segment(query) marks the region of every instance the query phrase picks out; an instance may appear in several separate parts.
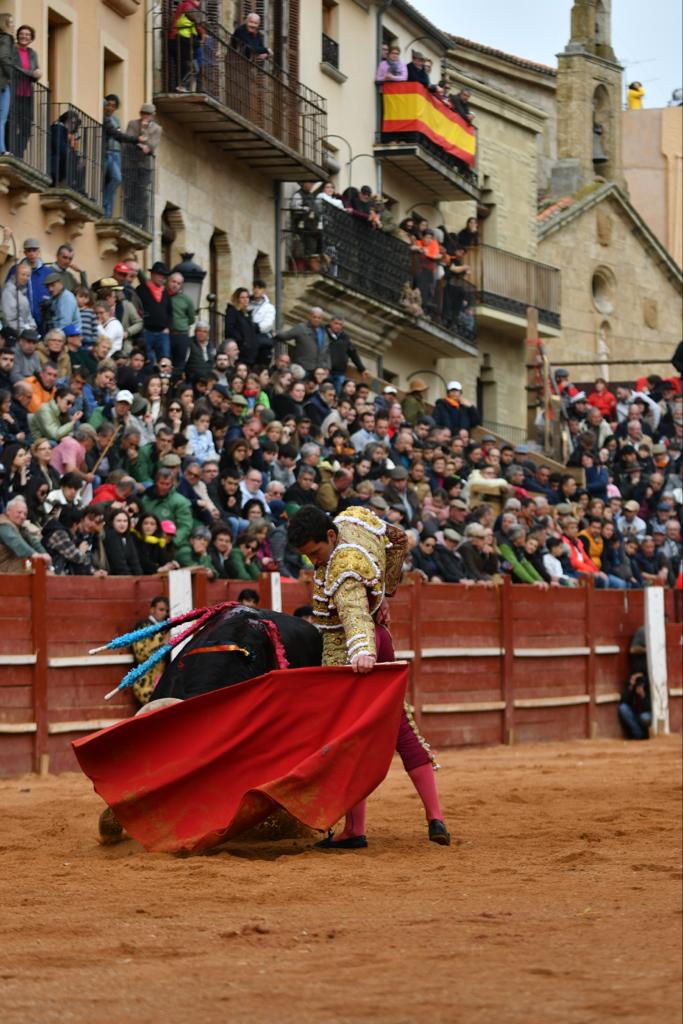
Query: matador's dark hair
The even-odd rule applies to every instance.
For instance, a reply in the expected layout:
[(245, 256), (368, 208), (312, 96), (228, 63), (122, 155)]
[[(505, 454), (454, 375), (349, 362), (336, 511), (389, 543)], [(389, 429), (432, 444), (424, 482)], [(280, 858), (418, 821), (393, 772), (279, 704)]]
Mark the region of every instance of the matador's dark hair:
[(327, 531), (332, 530), (337, 533), (337, 528), (329, 515), (316, 506), (312, 505), (304, 505), (293, 515), (288, 527), (288, 538), (291, 545), (296, 548), (300, 548), (311, 541), (318, 542), (327, 540)]

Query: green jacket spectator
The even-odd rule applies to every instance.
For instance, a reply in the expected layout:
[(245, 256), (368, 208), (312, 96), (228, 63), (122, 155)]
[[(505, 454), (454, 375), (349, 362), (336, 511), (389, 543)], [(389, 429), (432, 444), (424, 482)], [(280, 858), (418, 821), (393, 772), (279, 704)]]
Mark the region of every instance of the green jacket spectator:
[(176, 491), (174, 484), (174, 476), (171, 470), (160, 468), (156, 472), (154, 485), (146, 491), (142, 498), (142, 508), (144, 513), (154, 514), (160, 521), (169, 520), (175, 524), (176, 528), (175, 546), (176, 558), (180, 565), (185, 567), (192, 565), (192, 552), (188, 542), (194, 524), (190, 502)]
[(25, 562), (36, 554), (46, 555), (45, 549), (34, 534), (24, 526), (27, 513), (26, 503), (23, 498), (18, 497), (8, 504), (5, 513), (0, 515), (0, 573), (21, 573), (26, 571)]
[(171, 330), (186, 334), (188, 334), (196, 319), (196, 309), (191, 299), (184, 292), (171, 295), (171, 305), (172, 311)]
[(501, 558), (508, 562), (511, 567), (513, 577), (516, 582), (532, 584), (538, 582), (544, 582), (542, 577), (528, 559), (527, 559), (523, 548), (519, 549), (515, 547), (513, 543), (503, 542), (498, 549)]
[(254, 557), (257, 547), (257, 542), (245, 534), (239, 537), (227, 561), (227, 572), (230, 578), (245, 580), (256, 580), (259, 575), (259, 569)]
[(62, 438), (71, 435), (82, 415), (78, 413), (75, 418), (71, 416), (70, 410), (74, 402), (74, 396), (65, 388), (58, 388), (54, 398), (46, 403), (31, 417), (30, 426), (32, 436), (35, 441), (44, 438), (58, 443)]

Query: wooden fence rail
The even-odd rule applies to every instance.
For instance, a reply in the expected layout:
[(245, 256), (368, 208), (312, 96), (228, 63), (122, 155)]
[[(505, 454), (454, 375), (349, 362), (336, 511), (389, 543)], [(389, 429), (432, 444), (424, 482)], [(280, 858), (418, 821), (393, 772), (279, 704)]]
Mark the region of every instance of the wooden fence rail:
[[(391, 601), (392, 629), (398, 656), (411, 661), (409, 697), (421, 728), (436, 747), (505, 742), (620, 735), (615, 704), (627, 673), (629, 640), (643, 621), (642, 591), (598, 591), (590, 587), (548, 593), (509, 583), (494, 589), (425, 582), (411, 574)], [(88, 579), (50, 576), (40, 561), (32, 574), (2, 577), (0, 648), (0, 775), (8, 776), (30, 771), (63, 771), (77, 768), (69, 742), (80, 735), (131, 715), (132, 695), (124, 692), (106, 704), (102, 696), (114, 687), (132, 660), (128, 652), (87, 656), (88, 649), (104, 643), (146, 617), (150, 599), (168, 588), (164, 577)], [(667, 647), (671, 729), (681, 730), (681, 631), (672, 591), (667, 593)], [(236, 599), (244, 581), (208, 581), (202, 573), (193, 575), (194, 605)], [(281, 581), (282, 609), (288, 612), (311, 600), (311, 580)], [(262, 607), (272, 607), (272, 578), (265, 574), (256, 583)]]

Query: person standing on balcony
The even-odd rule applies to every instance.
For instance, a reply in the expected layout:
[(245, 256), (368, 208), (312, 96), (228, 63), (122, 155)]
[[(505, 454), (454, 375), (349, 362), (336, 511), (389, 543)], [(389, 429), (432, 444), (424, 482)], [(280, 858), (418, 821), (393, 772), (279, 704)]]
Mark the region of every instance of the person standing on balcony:
[(392, 44), (389, 49), (388, 56), (382, 60), (378, 66), (375, 77), (375, 82), (379, 83), (397, 81), (404, 81), (408, 80), (408, 70), (407, 66), (400, 58), (400, 46)]
[(18, 61), (18, 70), (12, 102), (14, 106), (14, 132), (10, 142), (12, 151), (18, 159), (23, 159), (25, 150), (31, 136), (34, 110), (33, 105), (33, 83), (42, 77), (37, 53), (31, 46), (36, 34), (34, 29), (28, 25), (23, 25), (18, 28), (16, 35), (16, 46)]
[(173, 14), (168, 36), (169, 58), (169, 86), (179, 92), (189, 92), (188, 85), (194, 77), (195, 53), (195, 45), (199, 40), (204, 31), (201, 26), (200, 0), (181, 0)]
[(474, 120), (474, 116), (471, 112), (469, 105), (469, 101), (471, 97), (470, 91), (463, 87), (456, 95), (451, 98), (451, 105), (454, 111), (468, 124), (472, 124)]
[(466, 250), (480, 244), (479, 225), (476, 217), (469, 217), (465, 227), (458, 234), (458, 241), (459, 245)]
[(160, 358), (170, 358), (170, 326), (172, 315), (171, 299), (165, 287), (169, 272), (163, 262), (157, 261), (152, 266), (149, 279), (142, 282), (136, 289), (144, 310), (144, 335), (148, 362), (151, 366)]
[(103, 104), (103, 123), (105, 142), (105, 155), (103, 205), (105, 218), (110, 219), (113, 215), (113, 210), (116, 193), (120, 187), (122, 179), (121, 160), (121, 143), (138, 144), (138, 137), (125, 135), (121, 130), (120, 123), (116, 114), (120, 104), (118, 96), (112, 93), (105, 96)]
[(156, 109), (153, 103), (145, 103), (140, 106), (139, 118), (130, 120), (126, 129), (126, 135), (137, 139), (137, 146), (129, 146), (125, 148), (122, 172), (123, 184), (123, 216), (128, 222), (147, 230), (148, 226), (148, 216), (151, 199), (153, 171), (155, 154), (162, 137), (163, 130), (155, 119)]
[(419, 83), (427, 89), (431, 89), (430, 80), (425, 68), (425, 57), (421, 52), (413, 50), (411, 62), (407, 66), (407, 81)]
[(273, 51), (266, 46), (263, 34), (260, 30), (261, 19), (257, 13), (252, 12), (247, 16), (246, 21), (233, 32), (231, 39), (232, 46), (248, 58), (259, 62), (263, 62), (273, 55)]
[(4, 12), (0, 17), (0, 155), (10, 155), (7, 145), (6, 131), (12, 99), (12, 78), (19, 61), (13, 35), (14, 23), (13, 15)]

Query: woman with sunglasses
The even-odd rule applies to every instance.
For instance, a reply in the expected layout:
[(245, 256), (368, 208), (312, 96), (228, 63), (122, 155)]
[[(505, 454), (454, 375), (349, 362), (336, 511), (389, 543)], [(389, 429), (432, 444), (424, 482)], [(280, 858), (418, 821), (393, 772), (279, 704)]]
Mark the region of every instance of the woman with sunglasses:
[(71, 435), (75, 427), (84, 414), (80, 412), (71, 413), (76, 397), (68, 387), (59, 387), (56, 391), (53, 399), (42, 405), (34, 415), (31, 424), (31, 431), (35, 439), (45, 438), (51, 441), (58, 442), (64, 437)]
[(256, 559), (256, 555), (258, 548), (258, 541), (244, 532), (239, 535), (228, 560), (228, 569), (231, 579), (254, 580), (259, 577), (259, 569)]
[(189, 424), (190, 417), (185, 408), (181, 403), (178, 398), (172, 398), (166, 402), (162, 417), (163, 421), (169, 425), (173, 430), (174, 434), (183, 433)]

